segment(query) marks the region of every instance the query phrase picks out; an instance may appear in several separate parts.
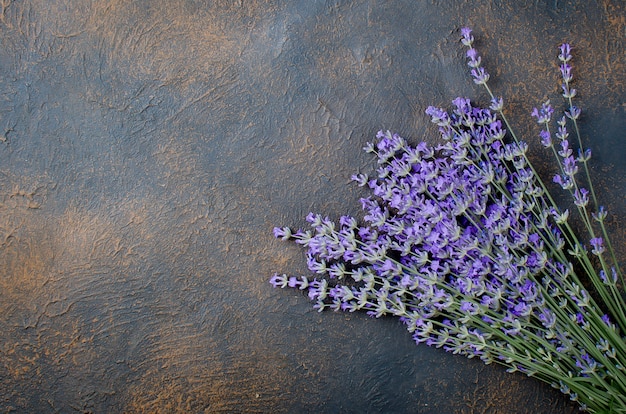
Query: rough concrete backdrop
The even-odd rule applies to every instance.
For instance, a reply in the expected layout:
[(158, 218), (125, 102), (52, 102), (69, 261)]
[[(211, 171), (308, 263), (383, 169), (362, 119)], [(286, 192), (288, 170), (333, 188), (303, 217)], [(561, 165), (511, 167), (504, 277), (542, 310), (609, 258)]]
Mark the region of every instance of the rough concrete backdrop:
[(305, 272), (303, 250), (272, 239), (273, 225), (302, 226), (309, 210), (336, 218), (345, 213), (358, 214), (361, 190), (348, 182), (352, 172), (372, 170), (374, 163), (360, 148), (380, 129), (396, 130), (412, 142), (438, 138), (423, 112), (429, 104), (444, 105), (460, 94), (485, 104), (487, 96), (470, 80), (457, 30), (471, 24), (497, 94), (502, 95), (519, 134), (528, 137), (539, 166), (544, 167), (529, 112), (546, 97), (560, 104), (556, 47), (565, 40), (574, 46), (575, 83), (584, 112), (581, 125), (594, 154), (592, 165), (600, 194), (615, 216), (609, 224), (623, 258), (626, 201), (625, 6), (621, 0), (445, 1), (390, 1), (0, 0), (0, 412), (73, 413), (205, 412), (294, 413), (574, 413), (577, 408), (546, 384), (414, 343), (396, 319), (373, 320), (359, 314), (317, 313), (300, 292), (273, 290), (267, 281), (273, 272)]

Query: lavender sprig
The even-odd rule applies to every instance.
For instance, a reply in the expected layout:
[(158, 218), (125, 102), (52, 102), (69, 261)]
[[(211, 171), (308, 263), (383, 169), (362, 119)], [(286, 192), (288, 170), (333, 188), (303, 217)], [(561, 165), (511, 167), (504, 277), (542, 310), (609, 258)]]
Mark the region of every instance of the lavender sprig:
[[(563, 96), (566, 100), (569, 108), (565, 111), (565, 115), (570, 119), (574, 127), (579, 147), (579, 154), (577, 160), (583, 164), (587, 185), (589, 189), (594, 208), (598, 211), (603, 208), (598, 203), (590, 173), (588, 163), (592, 152), (588, 149), (583, 149), (583, 144), (578, 122), (581, 112), (580, 108), (573, 105), (573, 99), (577, 94), (576, 89), (572, 88), (570, 84), (573, 79), (572, 71), (572, 67), (569, 62), (572, 60), (571, 47), (567, 42), (560, 46), (560, 53), (558, 57), (561, 63), (559, 67), (562, 77), (563, 82), (561, 85), (563, 92)], [(600, 226), (602, 234), (607, 243), (608, 251), (610, 252), (612, 263), (624, 286), (625, 279), (621, 271), (605, 227), (603, 219), (597, 220)]]
[[(466, 98), (456, 98), (450, 111), (430, 106), (426, 111), (441, 133), (442, 143), (433, 147), (424, 142), (413, 147), (397, 134), (379, 131), (376, 142), (367, 144), (365, 150), (376, 155), (379, 167), (374, 175), (354, 174), (353, 181), (372, 190), (373, 196), (361, 199), (363, 219), (343, 215), (337, 223), (313, 212), (307, 216), (311, 230), (274, 229), (275, 237), (294, 241), (307, 249), (307, 265), (316, 278), (275, 274), (270, 281), (273, 286), (305, 289), (317, 310), (366, 311), (371, 317), (398, 316), (416, 341), (491, 363), (498, 363), (550, 383), (591, 412), (626, 412), (626, 321), (624, 300), (617, 283), (622, 277), (612, 252), (613, 267), (603, 257), (612, 249), (602, 222), (608, 213), (602, 207), (588, 215), (587, 207), (596, 197), (577, 183), (578, 165), (588, 154), (574, 158), (564, 118), (559, 119), (555, 145), (549, 126), (554, 112), (548, 101), (531, 113), (544, 128), (540, 134), (542, 145), (551, 148), (560, 169), (554, 180), (570, 193), (590, 236), (583, 244), (569, 223), (569, 211), (559, 209), (527, 157), (528, 144), (516, 137), (503, 114), (503, 99), (494, 97), (488, 86), (489, 76), (473, 43), (472, 31), (465, 27), (461, 32), (474, 82), (487, 88), (492, 99), (489, 109), (475, 106)], [(563, 94), (570, 104), (565, 115), (575, 122), (581, 112), (570, 102), (577, 92), (571, 88), (570, 45), (561, 47)], [(601, 224), (602, 236), (595, 236), (594, 221)], [(595, 260), (601, 264), (596, 271)]]

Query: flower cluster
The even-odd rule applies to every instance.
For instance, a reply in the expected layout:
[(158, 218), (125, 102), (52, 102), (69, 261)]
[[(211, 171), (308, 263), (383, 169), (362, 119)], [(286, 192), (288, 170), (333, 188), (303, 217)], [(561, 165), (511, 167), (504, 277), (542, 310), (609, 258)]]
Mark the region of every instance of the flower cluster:
[[(595, 204), (594, 191), (578, 184), (579, 163), (585, 164), (590, 152), (581, 150), (575, 159), (568, 137), (566, 117), (575, 123), (581, 112), (571, 102), (577, 91), (571, 87), (570, 45), (562, 45), (560, 53), (563, 95), (568, 101), (568, 109), (557, 125), (558, 149), (553, 143), (550, 125), (554, 111), (548, 101), (531, 114), (544, 129), (540, 134), (541, 144), (552, 149), (560, 169), (553, 179), (570, 193), (591, 238), (581, 243), (570, 225), (569, 210), (558, 208), (527, 158), (528, 145), (512, 134), (502, 111), (503, 99), (494, 97), (487, 85), (489, 77), (473, 44), (471, 29), (463, 28), (461, 41), (467, 48), (468, 63), (475, 83), (486, 87), (493, 99), (488, 109), (473, 105), (467, 97), (454, 99), (452, 111), (429, 106), (426, 112), (437, 126), (443, 142), (435, 146), (422, 142), (413, 147), (397, 134), (380, 131), (375, 141), (364, 148), (378, 157), (378, 170), (371, 176), (356, 174), (352, 178), (358, 185), (370, 187), (373, 196), (362, 199), (363, 220), (344, 215), (337, 223), (316, 213), (306, 216), (312, 229), (294, 231), (286, 227), (273, 229), (275, 237), (293, 240), (307, 249), (307, 267), (318, 276), (312, 279), (275, 273), (270, 281), (273, 286), (305, 289), (318, 310), (366, 311), (370, 316), (396, 315), (412, 334), (415, 341), (481, 360), (506, 365), (510, 371), (521, 371), (554, 385), (591, 412), (610, 408), (626, 411), (626, 344), (622, 336), (626, 326), (624, 301), (617, 284), (624, 281), (614, 256), (604, 257), (611, 249), (603, 223), (607, 213), (602, 207), (592, 210), (590, 196)], [(600, 236), (594, 223), (600, 223)]]

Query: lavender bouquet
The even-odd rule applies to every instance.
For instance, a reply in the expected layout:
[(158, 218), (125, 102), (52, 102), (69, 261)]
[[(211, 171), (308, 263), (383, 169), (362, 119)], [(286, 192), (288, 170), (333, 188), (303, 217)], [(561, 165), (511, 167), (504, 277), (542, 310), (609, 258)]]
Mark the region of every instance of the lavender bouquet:
[[(539, 140), (554, 157), (558, 169), (552, 180), (571, 196), (570, 208), (559, 207), (527, 157), (528, 144), (514, 134), (503, 112), (503, 100), (494, 96), (488, 85), (489, 76), (474, 45), (470, 28), (460, 30), (474, 82), (485, 87), (492, 99), (489, 108), (476, 107), (466, 98), (455, 98), (451, 111), (430, 106), (426, 111), (439, 130), (443, 142), (435, 146), (422, 142), (413, 147), (397, 134), (379, 131), (376, 142), (368, 144), (364, 150), (377, 156), (378, 168), (374, 178), (358, 173), (351, 178), (360, 186), (369, 186), (374, 195), (360, 200), (365, 214), (361, 221), (345, 215), (337, 223), (313, 212), (306, 217), (312, 229), (293, 231), (286, 227), (273, 229), (276, 237), (306, 246), (308, 268), (319, 276), (313, 278), (275, 274), (270, 281), (273, 286), (305, 289), (317, 310), (366, 311), (370, 316), (397, 315), (416, 341), (455, 353), (505, 365), (510, 372), (519, 371), (555, 386), (589, 412), (626, 412), (626, 312), (623, 290), (624, 278), (605, 228), (606, 210), (598, 204), (589, 173), (590, 150), (583, 149), (578, 124), (581, 111), (573, 102), (571, 51), (569, 44), (560, 45), (561, 85), (567, 108), (552, 129), (554, 111), (549, 101), (531, 111), (540, 127)], [(570, 209), (578, 211), (578, 219), (570, 218)], [(582, 237), (574, 230), (582, 227)]]

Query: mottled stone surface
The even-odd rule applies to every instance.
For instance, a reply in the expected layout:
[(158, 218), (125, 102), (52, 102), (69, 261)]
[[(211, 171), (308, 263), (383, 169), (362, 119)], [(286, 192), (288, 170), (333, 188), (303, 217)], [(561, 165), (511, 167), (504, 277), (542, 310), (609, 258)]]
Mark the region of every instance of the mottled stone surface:
[(581, 126), (594, 153), (592, 167), (603, 199), (617, 217), (609, 223), (623, 258), (626, 181), (625, 50), (626, 11), (623, 1), (328, 1), (0, 0), (0, 412), (199, 412), (574, 413), (577, 408), (546, 384), (414, 343), (395, 319), (372, 320), (360, 314), (316, 313), (301, 292), (273, 290), (267, 281), (274, 271), (297, 273), (305, 270), (303, 252), (296, 246), (275, 241), (270, 232), (274, 225), (302, 226), (309, 210), (333, 216), (359, 213), (358, 198), (366, 193), (348, 182), (353, 171), (370, 171), (374, 162), (360, 149), (380, 129), (396, 130), (412, 142), (438, 138), (423, 112), (429, 104), (445, 105), (458, 94), (485, 103), (485, 93), (473, 85), (465, 65), (457, 29), (471, 24), (497, 94), (503, 95), (519, 134), (530, 137), (538, 164), (547, 172), (529, 115), (531, 108), (548, 96), (558, 103), (557, 45), (566, 40), (573, 44), (576, 83), (584, 113)]

